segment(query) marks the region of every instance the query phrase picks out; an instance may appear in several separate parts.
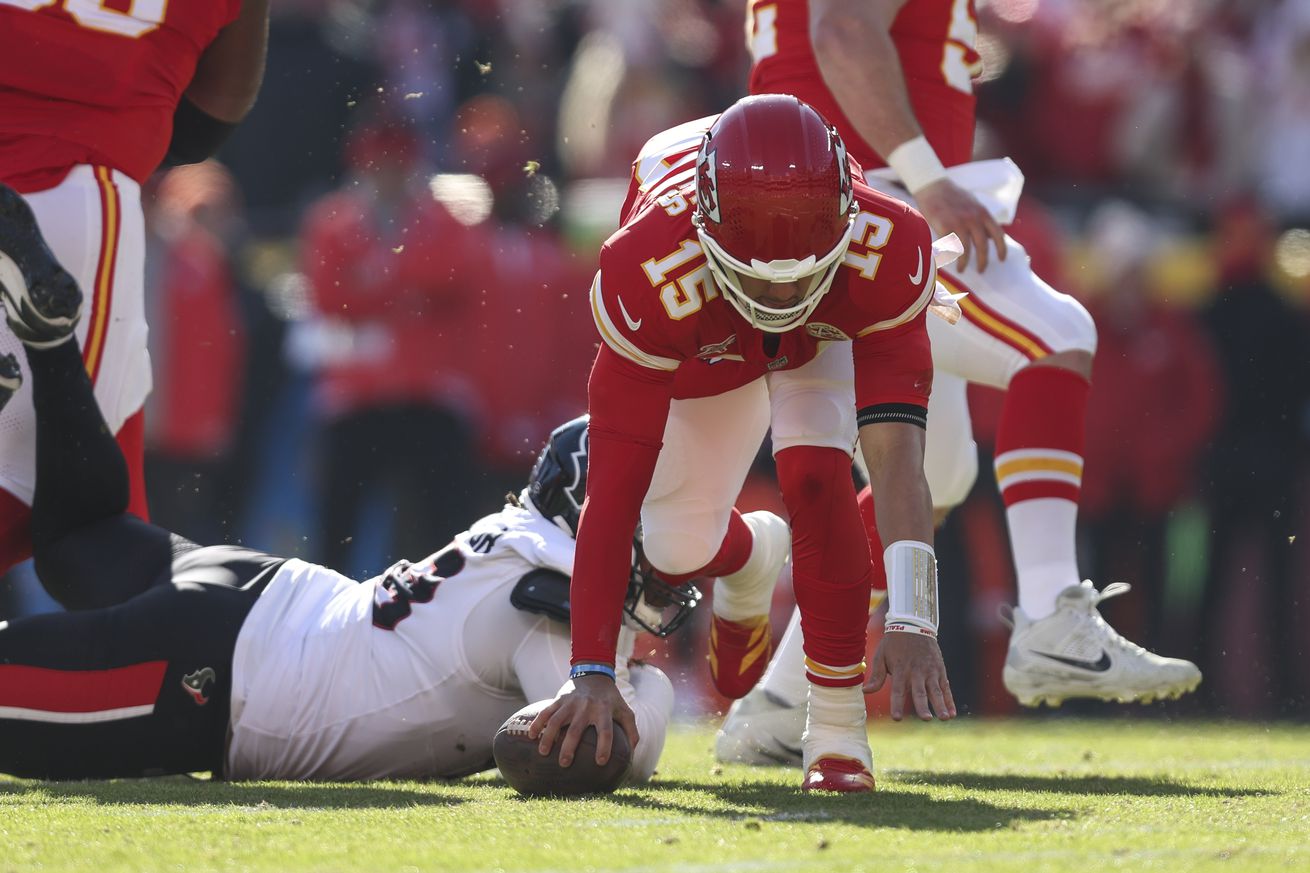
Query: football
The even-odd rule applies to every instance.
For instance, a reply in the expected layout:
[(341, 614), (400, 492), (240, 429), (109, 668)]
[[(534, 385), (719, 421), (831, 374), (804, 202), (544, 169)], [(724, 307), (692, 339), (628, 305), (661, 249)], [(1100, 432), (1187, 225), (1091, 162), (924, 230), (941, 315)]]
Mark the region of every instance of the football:
[(597, 729), (588, 726), (579, 744), (572, 764), (566, 768), (561, 767), (558, 760), (559, 740), (549, 755), (543, 756), (538, 753), (537, 742), (528, 736), (528, 728), (537, 714), (552, 701), (544, 700), (529, 705), (515, 713), (499, 728), (493, 740), (493, 756), (502, 775), (513, 788), (525, 796), (540, 797), (562, 797), (613, 792), (624, 781), (631, 764), (632, 750), (626, 734), (616, 721), (610, 759), (603, 767), (595, 763)]

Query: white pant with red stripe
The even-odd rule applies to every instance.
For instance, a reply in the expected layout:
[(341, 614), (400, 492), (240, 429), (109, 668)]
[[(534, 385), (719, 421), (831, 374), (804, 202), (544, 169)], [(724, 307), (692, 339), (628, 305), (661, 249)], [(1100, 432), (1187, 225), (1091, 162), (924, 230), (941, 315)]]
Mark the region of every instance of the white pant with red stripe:
[[(144, 310), (144, 225), (138, 183), (121, 173), (104, 167), (76, 166), (57, 187), (24, 196), (33, 209), (42, 232), (55, 256), (81, 287), (85, 300), (77, 335), (101, 411), (112, 432), (117, 432), (128, 418), (142, 408), (151, 387), (150, 361), (146, 347), (147, 329)], [(30, 505), (35, 487), (35, 428), (30, 379), (25, 371), (23, 385), (0, 413), (0, 487)], [(14, 353), (26, 371), (21, 345), (9, 330), (0, 328), (0, 353)]]
[[(930, 404), (925, 452), (925, 471), (936, 508), (954, 507), (965, 500), (977, 475), (977, 456), (965, 391), (968, 381), (1003, 389), (1020, 369), (1049, 354), (1077, 350), (1095, 353), (1096, 327), (1088, 311), (1075, 299), (1054, 289), (1033, 272), (1027, 251), (1007, 234), (1007, 256), (1003, 262), (991, 251), (985, 271), (976, 270), (973, 258), (965, 271), (939, 270), (938, 279), (952, 292), (969, 292), (959, 301), (963, 315), (954, 326), (935, 316), (928, 319), (935, 374)], [(1009, 160), (976, 162), (947, 169), (949, 177), (978, 196), (1002, 225), (1012, 220), (1014, 205), (1022, 189), (1022, 176)], [(914, 197), (886, 177), (885, 170), (872, 172), (867, 180), (871, 187), (914, 205)]]

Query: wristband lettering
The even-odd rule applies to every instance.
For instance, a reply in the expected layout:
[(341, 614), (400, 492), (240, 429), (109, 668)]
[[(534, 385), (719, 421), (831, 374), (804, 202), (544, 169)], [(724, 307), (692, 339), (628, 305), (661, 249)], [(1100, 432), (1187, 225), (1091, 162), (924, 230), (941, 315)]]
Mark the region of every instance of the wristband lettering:
[(922, 635), (937, 639), (937, 634), (933, 631), (922, 626), (899, 622), (887, 622), (884, 627), (884, 633), (909, 633)]

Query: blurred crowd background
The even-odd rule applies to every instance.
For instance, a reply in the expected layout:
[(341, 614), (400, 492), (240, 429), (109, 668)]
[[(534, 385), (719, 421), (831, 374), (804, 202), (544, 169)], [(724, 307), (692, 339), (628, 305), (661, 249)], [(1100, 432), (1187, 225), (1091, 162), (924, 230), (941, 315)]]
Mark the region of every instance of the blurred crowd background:
[[(429, 553), (522, 484), (549, 429), (585, 409), (585, 379), (597, 344), (586, 299), (599, 245), (615, 227), (632, 157), (651, 133), (720, 110), (746, 92), (745, 0), (274, 0), (268, 71), (258, 105), (215, 162), (160, 174), (148, 190), (148, 294), (155, 387), (147, 412), (149, 497), (155, 520), (201, 542), (229, 541), (324, 562), (360, 577)], [(1028, 179), (1019, 219), (1011, 229), (1051, 284), (1084, 300), (1100, 325), (1079, 538), (1083, 568), (1099, 585), (1128, 580), (1134, 591), (1105, 605), (1107, 616), (1127, 637), (1166, 654), (1194, 658), (1207, 674), (1199, 695), (1163, 712), (1310, 718), (1310, 582), (1310, 452), (1310, 4), (1304, 0), (981, 0), (978, 156), (1012, 155)], [(974, 713), (1013, 712), (999, 679), (1008, 635), (995, 610), (1015, 595), (1003, 515), (989, 469), (998, 397), (979, 389), (972, 398), (983, 471), (973, 494), (939, 534), (944, 610), (942, 641), (958, 700)], [(660, 647), (674, 663), (686, 713), (721, 711), (704, 666), (705, 628), (697, 624)], [(7, 614), (51, 608), (22, 568), (1, 585)], [(765, 453), (741, 505), (781, 509)], [(777, 596), (778, 632), (792, 603), (785, 583)]]

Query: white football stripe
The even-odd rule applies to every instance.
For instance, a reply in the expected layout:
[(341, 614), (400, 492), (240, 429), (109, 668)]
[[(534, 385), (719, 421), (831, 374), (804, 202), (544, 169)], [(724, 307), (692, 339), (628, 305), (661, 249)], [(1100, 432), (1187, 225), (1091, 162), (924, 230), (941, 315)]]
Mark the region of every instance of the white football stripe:
[(0, 719), (5, 719), (64, 724), (89, 724), (134, 718), (153, 714), (154, 704), (135, 706), (89, 712), (70, 712), (50, 711), (20, 707), (0, 706)]

